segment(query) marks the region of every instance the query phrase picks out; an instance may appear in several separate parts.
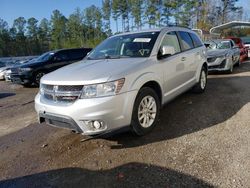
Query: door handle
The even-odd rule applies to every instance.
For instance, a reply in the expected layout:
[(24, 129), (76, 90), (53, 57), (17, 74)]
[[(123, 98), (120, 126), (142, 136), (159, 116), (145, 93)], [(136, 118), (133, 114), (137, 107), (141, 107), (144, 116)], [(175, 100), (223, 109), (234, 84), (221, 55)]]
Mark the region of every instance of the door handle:
[(186, 57), (182, 57), (181, 60), (181, 61), (185, 61), (186, 59)]

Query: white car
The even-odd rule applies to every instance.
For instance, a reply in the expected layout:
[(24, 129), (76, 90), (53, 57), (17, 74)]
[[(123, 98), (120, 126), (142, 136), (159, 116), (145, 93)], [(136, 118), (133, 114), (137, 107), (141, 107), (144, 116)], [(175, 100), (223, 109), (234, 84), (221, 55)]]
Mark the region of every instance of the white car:
[(42, 77), (40, 84), (40, 90), (35, 99), (35, 108), (38, 114), (40, 123), (44, 122), (54, 126), (71, 129), (86, 135), (104, 134), (127, 126), (138, 135), (143, 135), (151, 131), (158, 121), (160, 110), (163, 105), (180, 94), (192, 88), (196, 92), (200, 93), (204, 92), (207, 82), (207, 72), (208, 68), (207, 61), (206, 48), (196, 33), (188, 29), (179, 27), (168, 27), (166, 28), (120, 34), (111, 37), (107, 39), (94, 49), (84, 60), (62, 68), (57, 70)]
[(11, 81), (10, 74), (11, 76), (11, 69), (7, 69), (4, 74), (5, 81)]
[(0, 80), (4, 80), (6, 78), (4, 76), (6, 71), (8, 67), (1, 67), (0, 70)]

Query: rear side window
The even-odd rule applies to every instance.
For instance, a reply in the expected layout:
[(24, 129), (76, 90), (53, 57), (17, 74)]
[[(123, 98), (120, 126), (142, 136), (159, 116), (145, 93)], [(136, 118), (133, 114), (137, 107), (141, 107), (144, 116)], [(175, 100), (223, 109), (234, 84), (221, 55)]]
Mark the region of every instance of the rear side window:
[(175, 32), (169, 32), (168, 34), (167, 32), (163, 39), (160, 47), (167, 46), (165, 45), (170, 46), (171, 46), (175, 48), (175, 53), (179, 53), (181, 50), (180, 51), (180, 47), (179, 43), (178, 38)]
[(79, 60), (84, 58), (85, 54), (86, 55), (83, 49), (78, 49), (80, 50), (70, 50), (69, 53), (70, 57), (72, 60), (76, 60), (79, 59)]
[(188, 50), (194, 48), (194, 45), (192, 40), (190, 36), (187, 32), (179, 31), (180, 39), (182, 45), (182, 49), (183, 51)]
[(203, 46), (203, 44), (199, 38), (196, 34), (190, 33), (190, 35), (193, 41), (195, 47), (199, 47)]

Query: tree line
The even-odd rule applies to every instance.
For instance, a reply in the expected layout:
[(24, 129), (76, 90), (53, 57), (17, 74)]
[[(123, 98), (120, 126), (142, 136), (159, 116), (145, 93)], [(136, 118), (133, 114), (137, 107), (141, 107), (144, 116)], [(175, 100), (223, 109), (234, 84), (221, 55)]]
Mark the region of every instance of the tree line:
[(107, 37), (115, 33), (139, 30), (145, 28), (150, 28), (161, 27), (169, 25), (176, 25), (207, 30), (214, 26), (233, 20), (238, 20), (249, 19), (247, 14), (244, 12), (242, 7), (235, 6), (238, 0), (102, 0), (102, 6), (100, 7), (93, 5), (82, 10), (78, 7), (69, 17), (65, 17), (59, 10), (54, 10), (49, 20), (44, 18), (40, 21), (33, 17), (26, 20), (23, 16), (14, 20), (13, 25), (10, 27), (7, 22), (0, 18), (0, 56), (10, 56), (37, 55), (50, 50), (62, 48), (85, 47), (93, 47), (103, 40)]

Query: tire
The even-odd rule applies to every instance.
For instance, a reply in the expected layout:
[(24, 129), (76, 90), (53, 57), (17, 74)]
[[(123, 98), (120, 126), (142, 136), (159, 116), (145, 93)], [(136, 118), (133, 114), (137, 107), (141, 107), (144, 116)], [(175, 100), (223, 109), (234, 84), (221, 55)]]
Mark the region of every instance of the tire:
[(41, 77), (46, 74), (43, 72), (37, 72), (34, 76), (34, 84), (37, 86), (39, 86)]
[(238, 61), (235, 65), (238, 67), (240, 67), (240, 63), (241, 65), (240, 60), (238, 60)]
[(234, 67), (233, 63), (232, 63), (229, 70), (225, 72), (229, 73), (227, 74), (232, 74), (233, 72)]
[(201, 70), (199, 81), (193, 88), (192, 91), (195, 93), (203, 93), (205, 91), (207, 83), (207, 71), (205, 67), (203, 66)]
[[(159, 117), (160, 111), (160, 101), (158, 96), (154, 90), (148, 87), (143, 87), (139, 92), (137, 96), (134, 104), (132, 117), (131, 126), (133, 132), (138, 136), (142, 136), (150, 132), (156, 125)], [(150, 105), (146, 108), (145, 105)]]

